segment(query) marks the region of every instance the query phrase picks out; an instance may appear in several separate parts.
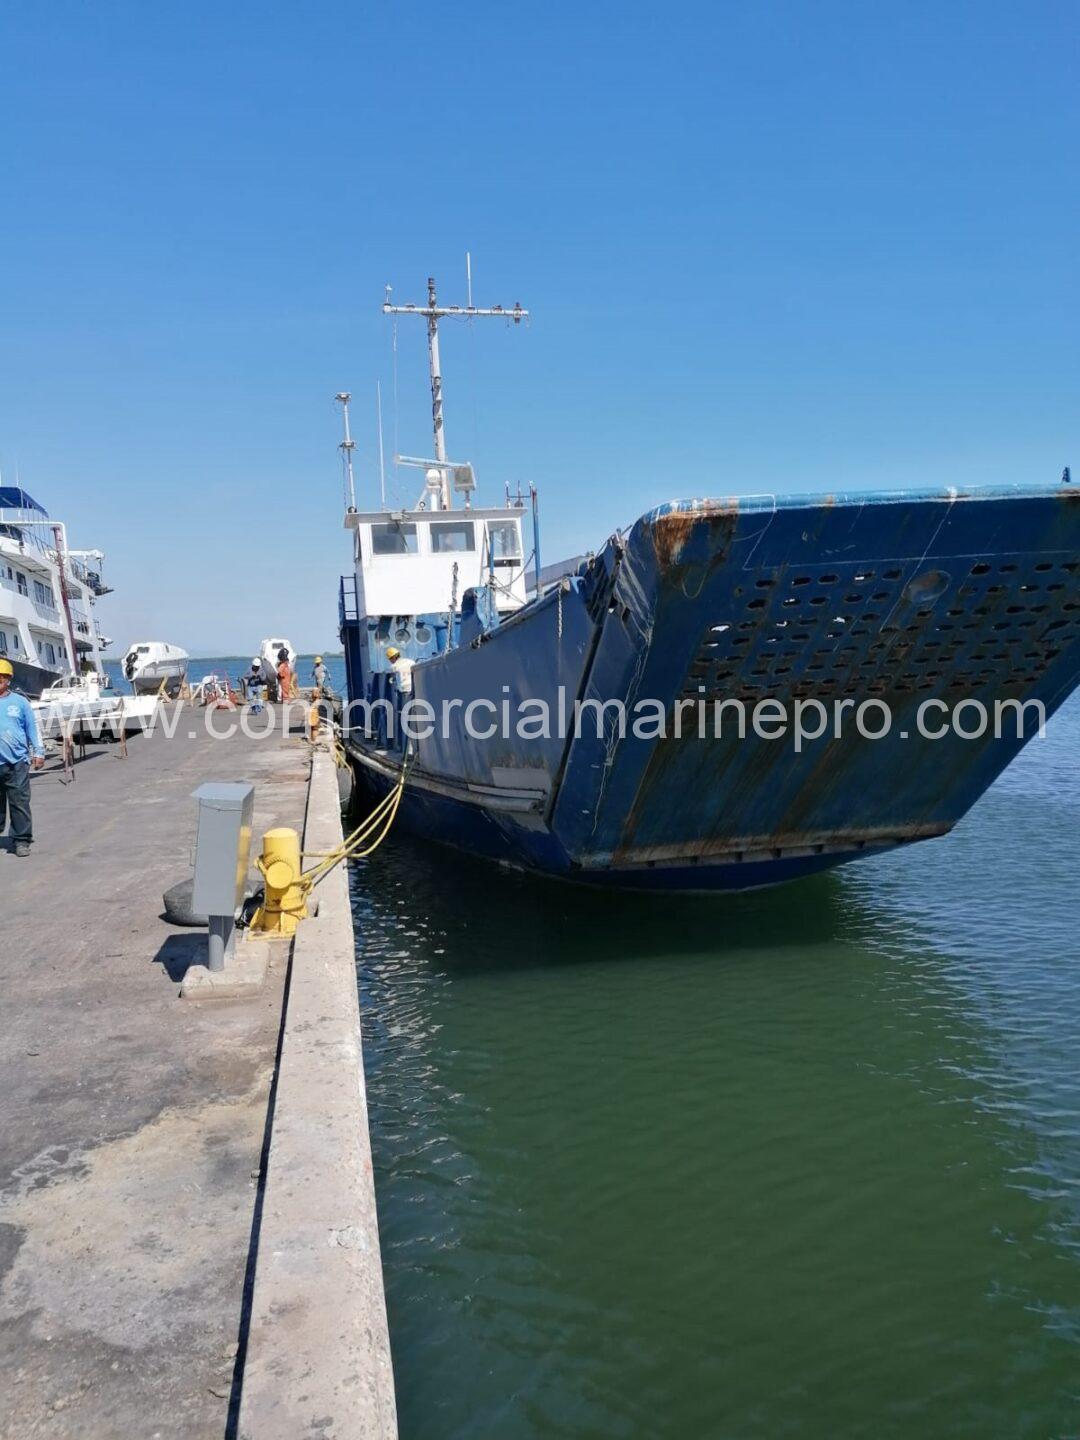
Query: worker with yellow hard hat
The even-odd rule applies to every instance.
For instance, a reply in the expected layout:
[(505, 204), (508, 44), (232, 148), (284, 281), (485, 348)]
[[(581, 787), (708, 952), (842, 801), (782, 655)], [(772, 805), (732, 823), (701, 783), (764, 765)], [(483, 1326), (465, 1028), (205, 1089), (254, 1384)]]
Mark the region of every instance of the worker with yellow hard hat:
[(412, 672), (415, 662), (402, 654), (397, 647), (391, 646), (386, 649), (386, 656), (391, 665), (395, 676), (398, 689), (402, 695), (412, 695)]
[(44, 752), (34, 712), (25, 697), (12, 691), (14, 673), (12, 663), (5, 658), (0, 658), (0, 835), (4, 830), (10, 812), (10, 827), (14, 854), (22, 859), (29, 855), (32, 841), (32, 823), (30, 803), (30, 770), (40, 770), (44, 763)]
[(317, 692), (331, 694), (327, 672), (322, 655), (315, 655), (312, 673), (312, 681)]

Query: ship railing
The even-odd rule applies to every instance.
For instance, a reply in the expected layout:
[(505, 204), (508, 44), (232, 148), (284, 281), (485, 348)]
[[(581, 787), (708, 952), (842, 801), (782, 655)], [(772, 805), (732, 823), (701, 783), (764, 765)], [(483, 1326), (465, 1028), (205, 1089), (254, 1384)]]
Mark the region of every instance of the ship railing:
[[(22, 552), (30, 551), (51, 559), (55, 554), (40, 531), (41, 527), (26, 523), (28, 512), (24, 513), (4, 507), (0, 512), (0, 538), (6, 538), (14, 541)], [(20, 519), (24, 524), (20, 528)]]

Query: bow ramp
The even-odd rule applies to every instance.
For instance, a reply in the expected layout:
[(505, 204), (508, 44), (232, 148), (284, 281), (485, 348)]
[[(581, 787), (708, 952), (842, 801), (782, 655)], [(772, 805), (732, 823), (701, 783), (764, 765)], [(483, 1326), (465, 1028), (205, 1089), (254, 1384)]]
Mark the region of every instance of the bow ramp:
[[(594, 625), (585, 654), (578, 696), (598, 703), (618, 699), (630, 708), (625, 736), (609, 706), (600, 738), (586, 732), (568, 743), (553, 791), (548, 820), (574, 866), (645, 880), (645, 871), (747, 866), (760, 884), (770, 870), (807, 870), (950, 830), (1037, 729), (1032, 706), (1019, 722), (1002, 701), (1039, 701), (1049, 716), (1080, 679), (1080, 489), (1058, 487), (692, 501), (663, 506), (640, 519), (621, 542), (612, 542), (576, 586)], [(790, 716), (797, 700), (823, 704), (831, 722), (817, 739), (760, 738), (750, 720), (760, 701), (780, 702)], [(667, 715), (666, 733), (649, 739), (631, 733), (635, 702), (660, 701)], [(724, 707), (720, 736), (713, 733), (716, 702), (742, 701), (748, 720), (741, 739), (733, 706)], [(889, 733), (875, 740), (858, 733), (853, 711), (867, 700), (866, 729), (879, 730), (888, 707)], [(966, 733), (978, 728), (978, 710), (960, 701), (981, 701), (990, 717), (986, 732), (966, 739), (947, 723), (951, 714)], [(682, 735), (673, 734), (676, 707), (682, 710)], [(702, 706), (708, 733), (698, 734)]]

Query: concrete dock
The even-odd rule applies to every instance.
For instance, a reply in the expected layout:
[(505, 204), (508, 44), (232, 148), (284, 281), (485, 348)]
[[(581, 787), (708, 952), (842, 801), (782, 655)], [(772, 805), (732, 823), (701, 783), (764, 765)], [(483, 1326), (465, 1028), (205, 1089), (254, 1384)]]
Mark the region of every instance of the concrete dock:
[(0, 1437), (227, 1436), (393, 1436), (394, 1404), (364, 1098), (351, 921), (345, 876), (340, 867), (320, 889), (320, 915), (302, 923), (296, 942), (274, 941), (263, 988), (246, 999), (180, 1000), (184, 972), (204, 961), (205, 931), (172, 927), (162, 917), (162, 891), (190, 873), (197, 786), (207, 780), (247, 779), (255, 784), (255, 838), (272, 825), (307, 826), (306, 849), (327, 850), (341, 839), (334, 761), (297, 735), (217, 740), (206, 733), (200, 711), (186, 711), (172, 738), (159, 731), (129, 740), (126, 759), (115, 745), (92, 746), (68, 783), (56, 759), (32, 781), (35, 842), (30, 859), (16, 859), (0, 841)]

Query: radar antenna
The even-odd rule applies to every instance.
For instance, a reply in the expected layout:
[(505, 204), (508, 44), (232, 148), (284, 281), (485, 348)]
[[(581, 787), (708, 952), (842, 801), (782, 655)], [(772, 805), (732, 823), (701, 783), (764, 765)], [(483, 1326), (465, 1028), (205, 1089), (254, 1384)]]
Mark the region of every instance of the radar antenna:
[[(438, 306), (435, 279), (428, 277), (428, 302), (426, 306), (394, 305), (391, 300), (391, 287), (387, 284), (382, 313), (389, 315), (423, 315), (427, 321), (430, 379), (431, 384), (435, 463), (441, 476), (440, 508), (447, 510), (452, 508), (451, 483), (451, 466), (447, 463), (443, 421), (442, 379), (439, 350), (438, 320), (446, 317), (471, 319), (481, 317), (498, 317), (519, 324), (521, 320), (529, 318), (529, 312), (516, 303), (512, 310), (497, 306), (489, 308), (474, 307), (470, 302), (467, 306)], [(471, 260), (468, 286), (471, 292)]]

